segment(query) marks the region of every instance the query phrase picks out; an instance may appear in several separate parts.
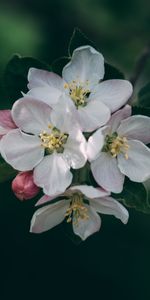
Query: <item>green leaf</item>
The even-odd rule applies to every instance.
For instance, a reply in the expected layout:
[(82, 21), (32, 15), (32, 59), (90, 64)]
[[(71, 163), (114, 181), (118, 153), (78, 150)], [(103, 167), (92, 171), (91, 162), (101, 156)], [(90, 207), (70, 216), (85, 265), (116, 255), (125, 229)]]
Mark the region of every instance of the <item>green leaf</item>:
[(62, 70), (65, 65), (70, 61), (69, 57), (61, 57), (57, 59), (52, 63), (51, 68), (52, 66), (52, 71), (55, 73), (60, 74), (58, 75), (62, 76)]
[(146, 189), (142, 183), (138, 183), (132, 182), (128, 179), (126, 179), (125, 182), (123, 191), (119, 194), (113, 194), (113, 197), (118, 199), (118, 200), (123, 202), (127, 207), (134, 208), (139, 211), (149, 214), (150, 214), (150, 199), (148, 199), (148, 195)]
[(147, 84), (141, 89), (138, 95), (138, 105), (145, 108), (150, 108), (150, 82)]
[(0, 162), (0, 183), (2, 183), (15, 177), (18, 172), (14, 169), (8, 164), (6, 162), (2, 162), (1, 164)]
[(79, 28), (75, 28), (73, 32), (72, 36), (69, 43), (68, 49), (68, 53), (71, 58), (73, 51), (77, 48), (82, 46), (89, 45), (95, 48), (96, 50), (96, 47), (92, 41), (88, 39), (88, 37), (83, 33), (82, 32)]
[(102, 80), (117, 79), (124, 79), (124, 74), (119, 70), (115, 67), (105, 62), (105, 72), (104, 79)]
[(146, 108), (139, 106), (135, 105), (133, 106), (132, 107), (132, 115), (145, 115), (149, 117), (150, 117), (150, 108)]
[(29, 69), (29, 68), (33, 67), (35, 68), (42, 69), (50, 71), (51, 70), (50, 66), (49, 66), (42, 62), (38, 61), (38, 60), (31, 57), (20, 57), (22, 56), (15, 54), (12, 58), (8, 63), (4, 74), (4, 78), (3, 79), (6, 96), (8, 99), (10, 107), (18, 98), (22, 97), (21, 91), (22, 93), (22, 90), (25, 94), (27, 91), (27, 82), (28, 84), (27, 77)]
[[(86, 45), (89, 45), (93, 47), (99, 51), (93, 42), (83, 33), (82, 33), (80, 29), (76, 28), (75, 29), (71, 38), (69, 44), (68, 50), (69, 56), (72, 56), (73, 51), (78, 47)], [(115, 79), (124, 79), (124, 76), (122, 72), (115, 67), (105, 62), (105, 72), (104, 79), (102, 80)]]

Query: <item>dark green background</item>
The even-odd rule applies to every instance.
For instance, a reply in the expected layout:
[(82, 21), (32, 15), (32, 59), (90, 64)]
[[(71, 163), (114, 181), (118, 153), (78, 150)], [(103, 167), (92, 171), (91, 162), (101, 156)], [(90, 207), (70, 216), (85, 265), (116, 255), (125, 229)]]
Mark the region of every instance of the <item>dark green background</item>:
[[(107, 216), (102, 216), (102, 227), (100, 232), (94, 235), (85, 242), (77, 246), (64, 234), (61, 226), (41, 235), (29, 235), (29, 228), (30, 220), (34, 210), (33, 205), (35, 201), (29, 201), (25, 203), (20, 203), (11, 192), (11, 184), (8, 182), (0, 185), (0, 270), (1, 278), (0, 299), (78, 299), (104, 299), (115, 300), (134, 299), (145, 300), (150, 299), (150, 289), (149, 285), (150, 271), (150, 216), (130, 210), (129, 224), (125, 226), (113, 217)], [(78, 26), (87, 36), (94, 41), (101, 50), (107, 61), (121, 68), (129, 79), (132, 74), (134, 65), (139, 54), (149, 42), (150, 32), (150, 2), (140, 0), (113, 1), (105, 0), (78, 0), (74, 1), (68, 0), (42, 0), (20, 0), (10, 1), (6, 0), (4, 4), (2, 0), (0, 6), (0, 73), (2, 75), (6, 64), (14, 52), (27, 56), (32, 56), (50, 63), (58, 57), (66, 54), (68, 42), (74, 27)], [(142, 75), (137, 85), (137, 90), (150, 79), (150, 62), (148, 62)]]

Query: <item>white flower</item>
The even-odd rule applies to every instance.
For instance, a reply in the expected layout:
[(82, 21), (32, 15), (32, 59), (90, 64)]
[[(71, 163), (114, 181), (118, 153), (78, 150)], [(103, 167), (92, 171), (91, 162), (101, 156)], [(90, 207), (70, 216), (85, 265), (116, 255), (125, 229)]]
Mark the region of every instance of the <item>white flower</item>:
[(5, 160), (16, 169), (20, 171), (26, 171), (34, 169), (34, 181), (36, 185), (42, 187), (45, 193), (49, 195), (62, 192), (71, 184), (72, 178), (72, 174), (70, 170), (71, 167), (75, 169), (83, 167), (86, 161), (86, 150), (85, 152), (86, 142), (84, 137), (72, 115), (68, 114), (63, 115), (57, 114), (51, 110), (51, 108), (45, 103), (38, 101), (22, 98), (24, 99), (16, 101), (12, 109), (12, 116), (18, 128), (11, 131), (3, 137), (1, 144), (2, 155)]
[(104, 59), (102, 55), (93, 48), (89, 46), (83, 46), (74, 50), (71, 60), (63, 69), (62, 74), (62, 78), (51, 72), (41, 70), (33, 68), (29, 70), (28, 78), (29, 82), (28, 87), (30, 91), (26, 94), (35, 98), (35, 99), (44, 101), (52, 107), (58, 103), (60, 104), (60, 100), (59, 98), (62, 93), (66, 93), (69, 97), (66, 101), (71, 110), (76, 110), (77, 118), (80, 124), (82, 131), (87, 132), (93, 131), (103, 125), (106, 124), (110, 117), (110, 112), (115, 111), (125, 104), (131, 95), (132, 93), (132, 85), (127, 80), (108, 80), (100, 83), (104, 76)]
[[(99, 188), (95, 188), (91, 186), (83, 185), (75, 186), (68, 189), (65, 193), (61, 195), (64, 199), (54, 203), (41, 208), (36, 211), (33, 216), (31, 222), (30, 232), (39, 233), (46, 231), (61, 223), (65, 218), (68, 223), (72, 222), (73, 230), (76, 235), (80, 236), (81, 239), (84, 240), (94, 233), (100, 230), (101, 224), (101, 219), (98, 213), (113, 215), (117, 218), (121, 220), (125, 225), (128, 220), (128, 211), (117, 201), (111, 197), (109, 193)], [(55, 198), (49, 197), (45, 195), (41, 198), (37, 204), (38, 205), (48, 202)]]
[(150, 143), (150, 118), (145, 116), (139, 115), (131, 116), (131, 107), (128, 105), (122, 109), (113, 114), (107, 126), (99, 129), (89, 138), (88, 142), (87, 151), (87, 155), (90, 162), (91, 160), (91, 170), (94, 177), (98, 184), (102, 186), (106, 190), (117, 193), (122, 192), (125, 175), (131, 180), (137, 182), (143, 182), (150, 177), (150, 152), (149, 148), (144, 145)]

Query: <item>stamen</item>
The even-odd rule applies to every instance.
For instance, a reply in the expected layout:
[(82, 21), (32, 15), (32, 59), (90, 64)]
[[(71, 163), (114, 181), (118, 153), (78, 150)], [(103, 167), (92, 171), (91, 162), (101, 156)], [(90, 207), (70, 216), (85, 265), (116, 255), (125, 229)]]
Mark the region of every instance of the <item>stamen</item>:
[(119, 137), (117, 133), (113, 133), (111, 136), (107, 135), (105, 139), (105, 144), (103, 148), (103, 151), (106, 152), (110, 152), (110, 153), (114, 158), (118, 156), (120, 153), (124, 154), (125, 159), (128, 159), (129, 157), (127, 151), (128, 153), (129, 147), (128, 142), (126, 137)]
[(40, 133), (39, 137), (40, 137), (42, 142), (41, 145), (42, 146), (47, 150), (45, 151), (49, 154), (52, 154), (55, 150), (58, 153), (62, 153), (64, 150), (64, 145), (67, 141), (68, 137), (68, 134), (66, 133), (61, 133), (60, 130), (59, 130), (51, 125), (50, 123), (48, 126), (49, 129), (51, 129), (51, 132), (48, 132), (44, 131)]
[(65, 83), (64, 86), (65, 89), (69, 89), (70, 96), (71, 98), (74, 102), (77, 108), (81, 106), (86, 106), (88, 97), (90, 92), (89, 86), (89, 82), (88, 79), (85, 83), (81, 83), (83, 82), (73, 80), (71, 83)]
[(70, 205), (70, 206), (67, 210), (65, 215), (67, 218), (67, 223), (73, 222), (73, 224), (78, 225), (79, 221), (82, 220), (87, 220), (89, 218), (88, 214), (88, 210), (85, 206), (83, 200), (82, 195), (78, 193), (74, 193), (76, 194), (73, 194), (72, 199)]

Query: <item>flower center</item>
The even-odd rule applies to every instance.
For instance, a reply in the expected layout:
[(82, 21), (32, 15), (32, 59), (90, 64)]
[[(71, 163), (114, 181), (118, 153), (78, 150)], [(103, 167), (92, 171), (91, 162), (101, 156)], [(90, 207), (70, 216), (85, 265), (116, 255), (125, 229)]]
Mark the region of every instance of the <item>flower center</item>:
[(77, 108), (86, 106), (88, 97), (90, 93), (89, 86), (89, 82), (87, 81), (83, 84), (82, 82), (73, 80), (75, 81), (70, 82), (72, 83), (65, 83), (64, 87), (65, 89), (69, 89), (69, 93), (71, 98), (75, 104)]
[(88, 210), (85, 206), (83, 201), (83, 197), (82, 194), (76, 193), (72, 195), (72, 197), (70, 205), (66, 212), (65, 216), (67, 217), (67, 223), (71, 223), (69, 222), (73, 221), (73, 224), (78, 225), (79, 221), (82, 220), (86, 220), (89, 218), (88, 214)]
[(64, 150), (64, 144), (66, 144), (67, 140), (69, 135), (66, 133), (59, 132), (61, 131), (55, 127), (54, 127), (51, 125), (49, 125), (48, 128), (51, 129), (50, 132), (44, 131), (39, 134), (42, 143), (41, 144), (45, 149), (46, 150), (46, 154), (52, 154), (55, 150), (58, 153), (62, 153)]
[(124, 154), (126, 160), (127, 158), (128, 160), (128, 151), (129, 147), (128, 142), (126, 137), (119, 137), (117, 133), (116, 132), (111, 135), (106, 135), (105, 142), (103, 149), (104, 152), (109, 152), (112, 156), (113, 157), (117, 157), (117, 155), (121, 153)]

